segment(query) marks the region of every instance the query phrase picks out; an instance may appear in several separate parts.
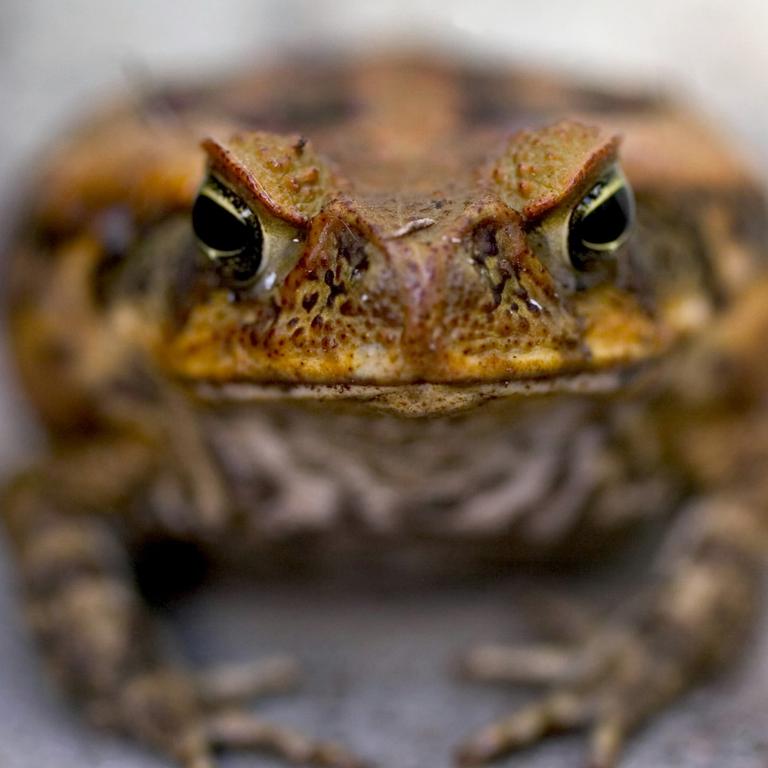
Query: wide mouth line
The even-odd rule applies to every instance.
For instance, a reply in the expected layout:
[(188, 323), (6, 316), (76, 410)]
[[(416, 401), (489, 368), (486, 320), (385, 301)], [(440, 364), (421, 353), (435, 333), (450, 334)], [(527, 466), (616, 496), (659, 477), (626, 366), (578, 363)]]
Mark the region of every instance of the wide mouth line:
[(631, 380), (636, 378), (643, 366), (633, 366), (628, 368), (618, 368), (606, 371), (570, 373), (544, 377), (494, 381), (422, 382), (383, 384), (368, 382), (305, 383), (277, 382), (251, 382), (247, 381), (219, 382), (207, 380), (186, 383), (201, 399), (214, 402), (231, 401), (236, 402), (265, 401), (281, 399), (310, 400), (373, 400), (399, 395), (403, 396), (412, 395), (421, 399), (438, 394), (479, 398), (558, 393), (592, 394), (611, 393), (623, 388)]

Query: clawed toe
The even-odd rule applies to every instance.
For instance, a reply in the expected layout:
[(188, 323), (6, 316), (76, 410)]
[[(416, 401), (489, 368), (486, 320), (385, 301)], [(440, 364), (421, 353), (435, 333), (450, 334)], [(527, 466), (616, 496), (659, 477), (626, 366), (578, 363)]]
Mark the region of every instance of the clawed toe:
[(570, 682), (583, 675), (584, 660), (569, 649), (558, 646), (541, 644), (529, 647), (494, 645), (478, 646), (465, 655), (460, 664), (460, 669), (463, 675), (478, 682), (492, 682), (522, 684), (549, 684)]
[(238, 710), (234, 710), (211, 716), (208, 721), (208, 733), (211, 743), (218, 748), (227, 749), (268, 751), (296, 764), (312, 765), (324, 768), (371, 768), (371, 764), (366, 762), (342, 746), (331, 742), (316, 741), (291, 728), (272, 724), (253, 714)]
[(589, 700), (576, 694), (563, 692), (552, 694), (535, 703), (521, 709), (481, 729), (460, 746), (456, 754), (458, 764), (462, 766), (474, 766), (486, 763), (504, 754), (532, 744), (549, 734), (567, 730), (583, 725), (592, 713), (592, 705)]
[(280, 655), (249, 662), (221, 665), (197, 674), (195, 680), (200, 700), (205, 706), (213, 709), (271, 695), (291, 692), (298, 687), (300, 680), (300, 667), (297, 661), (291, 657)]

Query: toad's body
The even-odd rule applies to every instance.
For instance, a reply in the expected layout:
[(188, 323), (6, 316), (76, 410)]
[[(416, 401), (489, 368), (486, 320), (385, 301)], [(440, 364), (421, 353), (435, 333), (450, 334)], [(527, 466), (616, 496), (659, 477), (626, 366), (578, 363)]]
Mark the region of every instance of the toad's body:
[[(411, 540), (493, 547), (512, 555), (582, 551), (645, 519), (674, 518), (681, 550), (627, 628), (607, 627), (574, 652), (482, 648), (467, 659), (470, 671), (484, 678), (542, 679), (556, 688), (542, 703), (489, 727), (464, 745), (461, 759), (478, 762), (559, 728), (593, 724), (596, 765), (612, 764), (625, 733), (733, 646), (749, 614), (766, 526), (762, 461), (768, 449), (760, 344), (768, 325), (761, 282), (768, 221), (761, 197), (738, 162), (691, 117), (661, 101), (602, 93), (539, 76), (406, 59), (383, 59), (354, 65), (302, 64), (208, 88), (159, 92), (96, 119), (54, 154), (13, 258), (11, 321), (24, 379), (56, 442), (53, 458), (12, 485), (4, 509), (30, 600), (33, 625), (57, 671), (100, 718), (160, 746), (191, 768), (208, 765), (210, 745), (271, 747), (296, 758), (347, 766), (355, 760), (338, 748), (310, 742), (239, 711), (210, 707), (211, 688), (166, 665), (143, 626), (145, 609), (134, 592), (122, 540), (127, 533), (172, 538), (245, 557), (268, 544), (360, 538), (380, 544)], [(275, 671), (257, 667), (238, 681), (242, 689)]]

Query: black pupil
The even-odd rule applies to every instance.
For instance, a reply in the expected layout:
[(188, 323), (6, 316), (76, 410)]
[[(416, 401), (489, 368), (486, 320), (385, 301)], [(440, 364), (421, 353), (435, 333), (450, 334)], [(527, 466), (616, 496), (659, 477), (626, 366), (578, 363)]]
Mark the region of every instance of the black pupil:
[(192, 224), (196, 237), (209, 248), (224, 253), (234, 253), (243, 251), (253, 244), (254, 236), (252, 228), (207, 196), (201, 195), (195, 201), (192, 212)]
[(258, 272), (262, 258), (262, 233), (259, 223), (254, 219), (253, 223), (240, 219), (237, 215), (206, 195), (199, 195), (194, 204), (192, 212), (192, 223), (194, 232), (198, 240), (207, 250), (207, 254), (215, 263), (222, 278), (236, 284), (247, 284)]
[(630, 193), (624, 185), (595, 209), (575, 223), (572, 233), (575, 244), (585, 247), (607, 245), (618, 241), (624, 234), (630, 224), (632, 204)]

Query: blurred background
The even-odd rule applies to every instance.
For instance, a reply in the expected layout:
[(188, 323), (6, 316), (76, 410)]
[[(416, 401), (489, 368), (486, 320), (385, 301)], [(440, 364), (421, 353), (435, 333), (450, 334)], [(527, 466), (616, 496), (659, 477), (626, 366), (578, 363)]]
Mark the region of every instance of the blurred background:
[[(545, 66), (612, 83), (630, 79), (692, 103), (727, 134), (764, 180), (768, 179), (768, 4), (763, 0), (645, 0), (641, 4), (619, 0), (501, 0), (443, 1), (219, 0), (158, 3), (154, 0), (0, 0), (0, 239), (8, 232), (25, 179), (41, 149), (102, 99), (141, 82), (206, 75), (306, 48), (367, 50), (373, 47), (431, 46), (465, 55)], [(246, 658), (282, 649), (300, 654), (312, 671), (301, 697), (273, 702), (264, 709), (274, 718), (343, 739), (379, 758), (382, 768), (447, 767), (450, 742), (469, 729), (521, 701), (517, 693), (455, 685), (446, 673), (455, 654), (473, 641), (524, 637), (524, 625), (511, 608), (527, 587), (512, 578), (448, 589), (436, 584), (381, 584), (352, 589), (337, 585), (271, 584), (246, 588), (212, 588), (172, 613), (190, 655), (197, 661)], [(88, 731), (44, 682), (22, 630), (12, 593), (10, 572), (0, 551), (0, 763), (4, 768), (55, 765), (60, 768), (161, 766), (161, 762), (132, 746)], [(627, 768), (659, 766), (766, 768), (768, 741), (764, 733), (768, 702), (768, 629), (764, 625), (742, 667), (697, 692), (643, 733), (628, 756)], [(3, 341), (0, 347), (0, 474), (6, 475), (36, 451), (41, 442), (15, 388)], [(568, 738), (535, 753), (506, 761), (507, 766), (571, 766), (581, 744)], [(277, 763), (251, 757), (231, 759), (226, 765), (270, 766)], [(588, 595), (596, 575), (585, 573), (570, 581)]]

